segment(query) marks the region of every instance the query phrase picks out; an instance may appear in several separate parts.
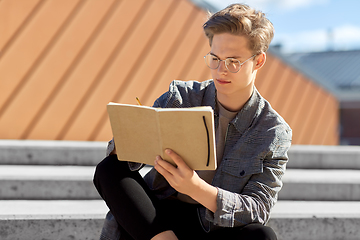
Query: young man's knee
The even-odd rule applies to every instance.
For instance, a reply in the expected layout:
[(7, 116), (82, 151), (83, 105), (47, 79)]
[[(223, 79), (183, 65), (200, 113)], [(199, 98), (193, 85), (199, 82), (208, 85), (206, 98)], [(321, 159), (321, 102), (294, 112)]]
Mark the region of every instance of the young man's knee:
[(263, 224), (253, 223), (255, 224), (250, 224), (246, 226), (242, 229), (243, 235), (246, 236), (244, 239), (259, 240), (277, 240), (277, 238), (276, 234), (273, 229), (267, 226), (261, 225)]
[(97, 186), (101, 180), (105, 178), (110, 175), (114, 167), (115, 163), (114, 158), (116, 158), (116, 155), (111, 155), (105, 158), (99, 163), (98, 164), (95, 169), (95, 172), (93, 180), (95, 186)]

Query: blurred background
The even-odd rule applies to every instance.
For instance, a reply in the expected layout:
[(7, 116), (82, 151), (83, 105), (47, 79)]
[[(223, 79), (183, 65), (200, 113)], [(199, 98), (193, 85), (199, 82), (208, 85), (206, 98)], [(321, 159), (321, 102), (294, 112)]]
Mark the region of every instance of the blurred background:
[[(358, 16), (358, 10), (360, 2), (355, 0), (260, 0), (250, 0), (246, 1), (240, 1), (264, 12), (274, 25), (276, 33), (272, 44), (281, 46), (282, 52), (287, 53), (310, 52), (326, 51), (333, 50), (337, 51), (346, 50), (356, 50), (360, 49), (360, 19)], [(236, 1), (226, 0), (207, 0), (207, 2), (218, 8), (223, 8)]]
[[(243, 1), (243, 2), (265, 13), (275, 27), (275, 34), (271, 47), (284, 58), (285, 62), (290, 62), (298, 67), (298, 71), (308, 73), (313, 81), (317, 81), (319, 85), (328, 89), (337, 99), (339, 103), (339, 143), (343, 145), (360, 145), (360, 71), (358, 67), (360, 63), (360, 19), (358, 15), (359, 1), (353, 0), (259, 0)], [(235, 2), (230, 0), (205, 0), (216, 9), (221, 9)]]
[[(95, 189), (92, 181), (95, 167), (104, 156), (107, 142), (112, 136), (105, 105), (110, 102), (137, 104), (135, 98), (139, 97), (143, 105), (151, 106), (157, 97), (166, 91), (173, 79), (203, 81), (212, 77), (203, 59), (210, 49), (201, 27), (207, 19), (207, 11), (218, 11), (233, 1), (225, 0), (0, 0), (0, 239), (98, 239), (108, 209)], [(360, 36), (359, 0), (245, 0), (247, 4), (264, 11), (275, 26), (275, 37), (267, 54), (267, 62), (258, 73), (255, 85), (259, 91), (284, 118), (293, 130), (293, 143), (289, 151), (289, 159), (282, 189), (268, 225), (276, 231), (280, 240), (360, 239), (360, 147), (343, 145), (360, 145)], [(142, 175), (150, 168), (144, 167)]]
[[(209, 50), (208, 42), (202, 31), (202, 25), (206, 20), (208, 10), (215, 12), (233, 1), (215, 0), (53, 0), (2, 0), (0, 6), (0, 139), (80, 140), (85, 141), (106, 141), (112, 137), (105, 106), (109, 101), (136, 104), (135, 97), (139, 97), (143, 104), (151, 106), (155, 99), (167, 90), (169, 84), (173, 79), (202, 81), (211, 78), (209, 70), (203, 62), (203, 57)], [(260, 92), (285, 119), (293, 129), (293, 144), (334, 145), (360, 145), (360, 71), (358, 67), (360, 62), (360, 20), (357, 16), (358, 1), (339, 1), (321, 0), (317, 1), (253, 0), (246, 3), (265, 12), (274, 25), (276, 32), (265, 67), (259, 72), (256, 85)]]

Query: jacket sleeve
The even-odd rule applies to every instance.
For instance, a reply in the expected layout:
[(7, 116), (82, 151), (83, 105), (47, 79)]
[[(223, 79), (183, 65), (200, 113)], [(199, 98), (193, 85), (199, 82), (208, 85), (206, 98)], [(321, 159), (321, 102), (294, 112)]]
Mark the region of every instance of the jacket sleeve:
[[(166, 103), (171, 95), (170, 92), (166, 92), (161, 96), (154, 102), (153, 107), (165, 107), (163, 106), (167, 104)], [(108, 143), (106, 152), (106, 156), (109, 156), (114, 149), (115, 149), (115, 145), (114, 138), (112, 138)], [(132, 171), (136, 171), (141, 169), (144, 165), (144, 164), (132, 162), (128, 162), (129, 166), (129, 167)]]
[(263, 160), (263, 167), (261, 173), (253, 174), (240, 193), (235, 193), (219, 188), (218, 187), (217, 206), (217, 211), (213, 213), (207, 209), (206, 215), (206, 219), (216, 225), (224, 227), (237, 227), (256, 222), (262, 224), (266, 224), (270, 217), (270, 211), (277, 201), (278, 194), (282, 187), (282, 178), (285, 172), (286, 166), (288, 159), (287, 152), (291, 144), (291, 129), (282, 133), (283, 137), (275, 140)]
[[(131, 171), (136, 171), (140, 170), (144, 165), (145, 167), (145, 164), (133, 162), (128, 162), (129, 167)], [(109, 156), (113, 150), (114, 150), (115, 146), (114, 138), (112, 138), (108, 143), (106, 152), (106, 156)]]

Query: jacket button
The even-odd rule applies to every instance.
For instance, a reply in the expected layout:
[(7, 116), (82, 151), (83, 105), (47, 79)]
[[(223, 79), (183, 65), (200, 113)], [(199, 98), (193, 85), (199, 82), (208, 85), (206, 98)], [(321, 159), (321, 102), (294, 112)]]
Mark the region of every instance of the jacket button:
[(240, 173), (240, 176), (242, 176), (246, 173), (245, 172), (243, 169)]

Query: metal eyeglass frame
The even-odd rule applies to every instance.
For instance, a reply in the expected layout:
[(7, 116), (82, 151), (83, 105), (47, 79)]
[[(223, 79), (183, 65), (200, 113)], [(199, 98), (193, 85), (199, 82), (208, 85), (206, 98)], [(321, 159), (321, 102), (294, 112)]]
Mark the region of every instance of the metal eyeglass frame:
[[(256, 56), (257, 54), (254, 55), (243, 62), (241, 63), (238, 59), (234, 58), (227, 58), (224, 60), (222, 60), (220, 59), (216, 56), (210, 53), (208, 53), (208, 54), (204, 56), (204, 59), (207, 66), (211, 69), (216, 69), (220, 66), (220, 62), (223, 61), (224, 61), (225, 65), (225, 66), (231, 73), (235, 73), (239, 72), (243, 64), (244, 64), (252, 58)], [(209, 55), (215, 57), (219, 60), (218, 61), (217, 67), (213, 68), (211, 68), (208, 64), (206, 60), (206, 57)], [(230, 64), (229, 61), (231, 60), (235, 60), (239, 62), (239, 66), (240, 66), (238, 70), (234, 72), (229, 69), (228, 66)]]

